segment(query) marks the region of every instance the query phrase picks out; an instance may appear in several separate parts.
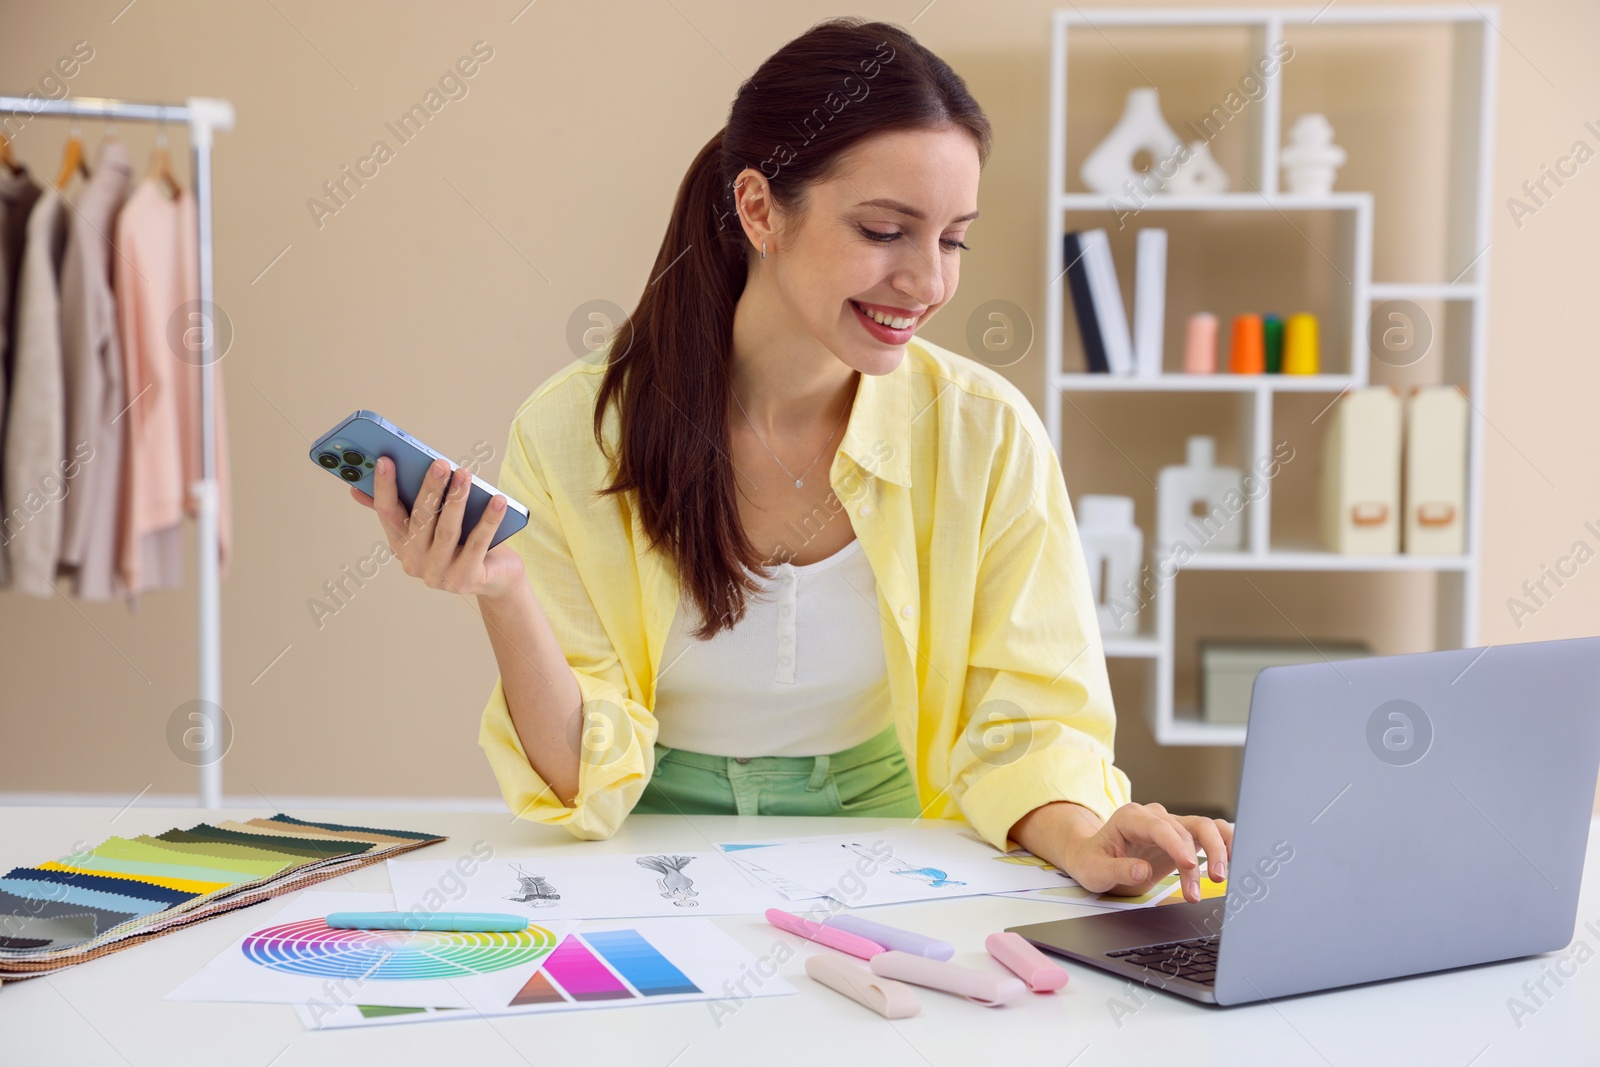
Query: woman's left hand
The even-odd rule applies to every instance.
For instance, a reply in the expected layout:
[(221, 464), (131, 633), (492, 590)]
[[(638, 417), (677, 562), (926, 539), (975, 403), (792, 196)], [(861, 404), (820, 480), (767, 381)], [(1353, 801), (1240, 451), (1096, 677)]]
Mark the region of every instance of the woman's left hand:
[(1050, 860), (1087, 890), (1133, 896), (1146, 892), (1175, 870), (1180, 874), (1180, 890), (1188, 901), (1200, 900), (1198, 848), (1206, 852), (1209, 877), (1216, 883), (1226, 879), (1234, 828), (1228, 820), (1170, 814), (1162, 805), (1130, 803), (1117, 808), (1103, 825), (1091, 810), (1070, 802), (1056, 802), (1035, 810), (1020, 820), (1011, 837), (1037, 856)]

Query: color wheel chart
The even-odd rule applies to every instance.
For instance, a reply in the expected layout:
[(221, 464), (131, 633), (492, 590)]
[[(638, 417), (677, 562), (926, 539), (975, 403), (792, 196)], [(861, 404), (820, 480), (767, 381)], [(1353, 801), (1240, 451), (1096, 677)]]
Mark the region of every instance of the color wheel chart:
[(375, 931), (329, 928), (321, 917), (269, 927), (246, 936), (240, 946), (245, 957), (255, 963), (282, 972), (314, 977), (389, 980), (439, 980), (482, 974), (539, 961), (555, 948), (555, 934), (537, 924), (515, 933), (483, 933), (424, 931)]
[(541, 969), (533, 975), (508, 1006), (548, 1003), (634, 999), (676, 994), (697, 994), (702, 991), (652, 944), (633, 928), (569, 935), (548, 957)]

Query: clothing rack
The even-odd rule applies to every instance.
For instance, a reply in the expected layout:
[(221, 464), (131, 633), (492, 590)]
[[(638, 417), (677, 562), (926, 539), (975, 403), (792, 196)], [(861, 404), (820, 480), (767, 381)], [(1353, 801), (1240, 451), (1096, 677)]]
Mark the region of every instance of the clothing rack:
[(222, 741), (219, 540), (213, 365), (215, 337), (213, 288), (211, 154), (214, 130), (232, 130), (235, 111), (228, 100), (191, 97), (184, 105), (155, 104), (86, 97), (50, 99), (0, 95), (0, 113), (30, 116), (51, 115), (109, 120), (187, 123), (189, 130), (198, 221), (198, 286), (203, 318), (200, 373), (201, 479), (189, 486), (197, 502), (198, 692), (203, 723), (204, 745), (195, 751), (199, 762), (199, 803), (202, 808), (220, 808), (222, 797)]

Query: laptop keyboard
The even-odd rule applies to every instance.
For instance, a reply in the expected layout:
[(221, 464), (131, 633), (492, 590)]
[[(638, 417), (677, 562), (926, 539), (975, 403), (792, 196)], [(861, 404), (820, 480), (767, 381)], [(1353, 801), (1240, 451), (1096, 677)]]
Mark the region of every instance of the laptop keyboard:
[(1108, 957), (1156, 970), (1165, 975), (1179, 977), (1204, 985), (1214, 984), (1220, 934), (1104, 953)]

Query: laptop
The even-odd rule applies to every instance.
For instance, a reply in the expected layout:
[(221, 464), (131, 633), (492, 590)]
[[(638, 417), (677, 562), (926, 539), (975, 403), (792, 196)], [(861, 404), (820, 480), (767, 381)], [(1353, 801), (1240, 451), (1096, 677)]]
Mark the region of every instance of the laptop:
[(1260, 671), (1253, 686), (1226, 896), (1010, 927), (1042, 949), (1106, 970), (1156, 989), (1210, 1004), (1234, 1005), (1554, 951), (1571, 943), (1600, 763), (1600, 636), (1274, 667)]

